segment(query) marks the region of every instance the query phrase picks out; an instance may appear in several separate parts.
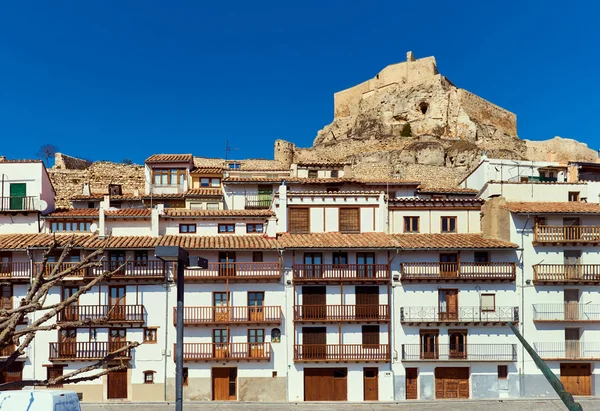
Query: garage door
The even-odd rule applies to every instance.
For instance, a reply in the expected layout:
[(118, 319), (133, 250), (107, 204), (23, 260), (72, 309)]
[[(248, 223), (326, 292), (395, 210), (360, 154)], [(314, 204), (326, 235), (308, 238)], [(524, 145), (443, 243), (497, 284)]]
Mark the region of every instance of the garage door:
[(347, 401), (347, 368), (310, 368), (304, 370), (304, 401)]
[(469, 399), (469, 368), (465, 367), (444, 367), (444, 368), (435, 368), (436, 390), (436, 398), (441, 399)]
[(574, 364), (564, 363), (560, 365), (560, 379), (565, 388), (566, 391), (573, 395), (584, 395), (588, 396), (591, 395), (591, 367), (589, 363), (585, 364)]

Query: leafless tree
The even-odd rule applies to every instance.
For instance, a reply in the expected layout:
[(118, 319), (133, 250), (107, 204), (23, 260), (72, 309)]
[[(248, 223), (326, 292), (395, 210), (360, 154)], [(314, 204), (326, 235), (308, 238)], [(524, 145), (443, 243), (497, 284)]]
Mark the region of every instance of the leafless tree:
[[(44, 253), (40, 269), (35, 271), (28, 291), (18, 307), (8, 310), (0, 310), (0, 349), (15, 346), (14, 352), (5, 359), (0, 361), (0, 371), (6, 369), (23, 355), (38, 332), (106, 324), (111, 313), (107, 313), (105, 317), (90, 319), (80, 319), (74, 316), (71, 322), (67, 316), (67, 321), (60, 323), (51, 320), (72, 304), (77, 302), (79, 297), (123, 268), (124, 264), (111, 271), (104, 271), (80, 287), (76, 293), (56, 303), (45, 303), (52, 288), (61, 284), (65, 277), (76, 275), (90, 267), (102, 267), (105, 243), (102, 247), (89, 254), (78, 263), (71, 265), (65, 270), (62, 264), (73, 249), (74, 244), (72, 238), (61, 247), (64, 249), (55, 264), (48, 265), (49, 257), (60, 247), (56, 239)], [(128, 366), (124, 362), (104, 368), (108, 363), (119, 359), (123, 353), (139, 345), (136, 341), (118, 347), (93, 364), (83, 367), (52, 379), (26, 380), (0, 384), (0, 390), (19, 388), (26, 386), (43, 386), (74, 383), (95, 379), (110, 372), (124, 369)], [(26, 318), (31, 313), (40, 313), (33, 318), (38, 318), (27, 323)]]
[(58, 151), (58, 147), (54, 145), (50, 144), (45, 144), (40, 147), (37, 156), (45, 160), (46, 166), (49, 167), (49, 159), (55, 155)]

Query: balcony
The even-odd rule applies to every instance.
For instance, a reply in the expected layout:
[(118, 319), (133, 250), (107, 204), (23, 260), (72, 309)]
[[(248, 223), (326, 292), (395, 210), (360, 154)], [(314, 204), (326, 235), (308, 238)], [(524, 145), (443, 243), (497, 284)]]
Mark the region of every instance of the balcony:
[(106, 319), (100, 325), (104, 325), (108, 324), (113, 326), (118, 324), (125, 325), (136, 325), (140, 326), (145, 322), (144, 317), (145, 311), (143, 305), (71, 305), (66, 307), (58, 313), (57, 322), (62, 323), (86, 320), (101, 320)]
[[(15, 352), (17, 347), (13, 344), (11, 344), (6, 346), (0, 350), (0, 358), (5, 359), (10, 356)], [(27, 353), (29, 349), (30, 348), (26, 348), (25, 350), (25, 354), (21, 355), (16, 359), (19, 361), (25, 361), (27, 358)]]
[(332, 322), (387, 322), (390, 318), (388, 305), (294, 305), (294, 321), (299, 322), (323, 323)]
[(509, 322), (518, 323), (519, 319), (519, 307), (496, 307), (492, 310), (483, 309), (477, 306), (464, 306), (458, 307), (457, 311), (452, 312), (444, 311), (440, 311), (439, 306), (429, 306), (425, 307), (400, 307), (400, 323), (410, 325), (446, 324), (483, 325), (487, 326), (492, 325), (504, 326)]
[(26, 212), (37, 211), (35, 205), (37, 197), (31, 196), (14, 196), (10, 197), (0, 197), (0, 212)]
[(546, 342), (534, 343), (534, 349), (543, 360), (589, 360), (600, 361), (600, 342), (591, 342), (567, 341), (565, 342)]
[(459, 282), (492, 281), (505, 282), (514, 281), (516, 277), (516, 263), (490, 262), (481, 263), (473, 262), (441, 263), (439, 262), (414, 262), (414, 263), (401, 263), (401, 280), (404, 282)]
[(272, 200), (271, 196), (266, 197), (256, 196), (245, 196), (245, 210), (267, 210), (271, 208)]
[(564, 244), (600, 244), (600, 226), (558, 226), (536, 225), (534, 229), (534, 243), (543, 244), (553, 244), (557, 245)]
[[(88, 279), (96, 277), (103, 273), (116, 270), (122, 265), (125, 265), (111, 276), (110, 280), (164, 280), (169, 268), (164, 262), (157, 260), (151, 261), (129, 261), (125, 262), (119, 261), (103, 261), (100, 266), (77, 269), (66, 277), (88, 278)], [(62, 262), (58, 268), (57, 273), (73, 268), (80, 264), (79, 262)], [(49, 276), (59, 263), (47, 262), (45, 269), (45, 276)], [(35, 273), (37, 274), (43, 267), (43, 263), (35, 263)]]
[(30, 262), (0, 262), (0, 280), (6, 280), (23, 281), (28, 282), (30, 279)]
[(207, 269), (186, 269), (184, 273), (184, 280), (191, 282), (222, 282), (226, 281), (245, 282), (279, 282), (281, 277), (280, 264), (275, 262), (236, 262), (220, 263), (210, 262)]
[[(224, 306), (205, 306), (201, 307), (184, 307), (184, 325), (189, 326), (208, 325), (223, 325), (228, 324), (233, 325), (238, 324), (242, 325), (246, 324), (249, 325), (270, 324), (277, 325), (282, 323), (282, 311), (280, 306), (232, 306), (228, 307)], [(174, 324), (176, 325), (176, 307), (173, 311)]]
[(600, 304), (595, 304), (561, 303), (563, 304), (533, 304), (533, 320), (536, 322), (600, 322)]
[(539, 284), (596, 284), (600, 283), (600, 264), (538, 264), (533, 266), (534, 274), (534, 283)]
[(372, 345), (352, 344), (296, 344), (294, 347), (294, 360), (297, 362), (390, 362), (390, 354), (389, 345), (385, 344)]
[[(264, 343), (184, 343), (183, 356), (185, 361), (243, 361), (270, 361), (271, 357), (271, 344), (266, 342)], [(175, 353), (175, 345), (173, 351)]]
[(425, 347), (419, 344), (402, 344), (402, 361), (482, 361), (505, 362), (512, 362), (517, 360), (517, 352), (515, 344), (453, 344), (437, 345), (426, 350)]
[(317, 264), (313, 265), (307, 264), (293, 264), (293, 274), (294, 282), (299, 283), (333, 283), (338, 282), (361, 283), (373, 283), (380, 282), (384, 283), (390, 281), (389, 265), (385, 264)]
[[(49, 346), (49, 361), (61, 360), (76, 361), (85, 361), (100, 360), (104, 358), (109, 354), (123, 347), (129, 343), (123, 342), (51, 342)], [(131, 359), (131, 350), (127, 350), (118, 354), (115, 359)]]

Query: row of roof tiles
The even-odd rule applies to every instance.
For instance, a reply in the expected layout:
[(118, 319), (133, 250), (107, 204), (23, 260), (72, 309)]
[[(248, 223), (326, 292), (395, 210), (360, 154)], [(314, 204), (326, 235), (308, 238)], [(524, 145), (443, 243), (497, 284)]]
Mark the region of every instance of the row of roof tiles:
[(45, 248), (51, 246), (56, 239), (58, 246), (65, 245), (71, 241), (76, 248), (91, 249), (99, 248), (122, 249), (149, 249), (162, 245), (179, 246), (187, 249), (218, 250), (295, 249), (381, 249), (426, 250), (444, 249), (449, 250), (470, 249), (474, 250), (487, 249), (509, 250), (517, 248), (516, 244), (494, 239), (485, 238), (480, 234), (400, 234), (370, 233), (352, 234), (330, 233), (292, 234), (285, 233), (273, 238), (257, 235), (231, 235), (209, 236), (183, 235), (168, 235), (159, 237), (145, 236), (117, 236), (104, 239), (90, 234), (61, 235), (45, 234), (10, 234), (0, 235), (0, 250), (20, 250), (30, 248)]
[[(215, 210), (187, 209), (167, 208), (162, 216), (164, 218), (193, 217), (255, 217), (268, 218), (275, 214), (269, 210)], [(83, 218), (97, 218), (99, 215), (99, 209), (71, 209), (67, 210), (59, 210), (43, 216), (48, 219)], [(142, 218), (150, 218), (152, 209), (146, 208), (139, 209), (135, 208), (129, 209), (109, 209), (105, 211), (105, 216), (109, 218), (131, 218), (135, 217)]]

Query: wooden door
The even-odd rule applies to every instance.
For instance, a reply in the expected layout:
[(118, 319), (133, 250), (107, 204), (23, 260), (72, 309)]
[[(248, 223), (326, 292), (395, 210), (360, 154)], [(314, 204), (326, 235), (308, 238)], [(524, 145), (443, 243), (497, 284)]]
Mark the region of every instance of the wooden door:
[(214, 358), (228, 358), (229, 354), (228, 334), (226, 329), (213, 329), (213, 354)]
[(569, 218), (563, 218), (563, 226), (565, 231), (564, 234), (564, 239), (571, 241), (581, 239), (581, 233), (579, 228), (580, 224), (579, 218), (567, 217)]
[(443, 277), (458, 277), (458, 254), (440, 254), (440, 275)]
[(75, 328), (66, 328), (59, 331), (59, 356), (62, 358), (76, 358), (76, 335), (77, 333)]
[(581, 251), (577, 250), (565, 250), (563, 253), (564, 257), (565, 271), (565, 279), (583, 279), (581, 273), (581, 264), (580, 266), (581, 258)]
[(436, 399), (469, 399), (469, 368), (463, 367), (439, 367), (435, 369), (435, 381)]
[(379, 319), (379, 286), (355, 286), (356, 304), (356, 319), (368, 319), (375, 320)]
[(114, 250), (109, 252), (109, 269), (112, 271), (119, 269), (116, 274), (121, 275), (125, 275), (125, 268), (120, 268), (125, 262), (126, 255), (124, 251)]
[(127, 329), (121, 328), (118, 329), (112, 328), (109, 331), (109, 351), (112, 352), (127, 345), (126, 330)]
[(265, 320), (263, 307), (264, 303), (264, 292), (248, 292), (248, 315), (249, 321), (254, 322), (260, 322)]
[(371, 278), (375, 277), (375, 253), (357, 253), (357, 260), (358, 278)]
[(405, 382), (406, 388), (405, 387), (406, 394), (406, 400), (418, 399), (418, 368), (405, 368), (406, 378), (406, 384)]
[(109, 289), (109, 319), (115, 321), (123, 321), (127, 319), (126, 306), (126, 286), (110, 286)]
[(304, 368), (304, 401), (347, 401), (347, 368)]
[[(23, 362), (15, 362), (9, 366), (0, 373), (0, 384), (13, 382), (18, 381), (22, 381)], [(5, 390), (21, 390), (21, 388), (10, 388)]]
[(322, 286), (315, 287), (311, 286), (302, 286), (302, 310), (303, 318), (306, 319), (324, 320), (327, 318), (326, 307), (326, 287)]
[(561, 363), (560, 368), (560, 379), (565, 388), (566, 391), (573, 395), (584, 395), (588, 396), (591, 395), (591, 368), (589, 363), (583, 364), (566, 363)]
[(230, 319), (230, 303), (228, 298), (230, 295), (225, 292), (213, 292), (213, 321), (218, 322), (228, 322)]
[(364, 401), (378, 401), (378, 368), (373, 368), (369, 367), (363, 369), (364, 388)]
[(265, 349), (264, 346), (265, 339), (264, 334), (265, 333), (264, 329), (249, 329), (248, 332), (249, 354), (249, 357), (254, 358), (260, 358), (264, 356)]
[(125, 370), (112, 371), (108, 373), (107, 384), (108, 395), (108, 399), (127, 399), (128, 384), (127, 377), (127, 369), (123, 369)]
[(0, 308), (3, 310), (12, 310), (13, 308), (12, 298), (13, 292), (12, 285), (10, 284), (2, 284), (4, 285), (0, 285)]
[(438, 293), (439, 299), (439, 319), (443, 321), (452, 320), (458, 320), (458, 289), (440, 289)]
[(326, 351), (327, 349), (326, 344), (327, 340), (326, 331), (326, 327), (302, 327), (302, 348), (303, 358), (308, 359), (326, 359)]
[(305, 277), (308, 278), (323, 278), (322, 262), (323, 258), (321, 253), (304, 253)]
[(566, 358), (572, 358), (576, 359), (580, 357), (580, 330), (577, 328), (565, 328), (565, 352)]
[(10, 276), (13, 270), (12, 269), (12, 263), (11, 265), (12, 260), (11, 253), (0, 253), (0, 274), (3, 274), (3, 276)]
[(435, 330), (422, 330), (420, 334), (420, 359), (437, 359), (439, 356), (438, 337), (439, 331)]
[[(69, 305), (65, 307), (60, 316), (63, 321), (76, 321), (79, 319), (79, 315), (78, 300)], [(75, 286), (63, 286), (62, 295), (62, 301), (64, 301), (71, 297), (77, 292), (79, 291), (79, 287)]]
[(213, 400), (218, 401), (231, 401), (237, 399), (237, 368), (212, 368), (212, 384)]
[(236, 257), (235, 252), (219, 252), (219, 276), (235, 276), (236, 272), (236, 264), (235, 266)]
[(579, 290), (575, 289), (564, 289), (564, 320), (579, 320)]
[(449, 330), (449, 358), (454, 359), (467, 359), (467, 330)]

